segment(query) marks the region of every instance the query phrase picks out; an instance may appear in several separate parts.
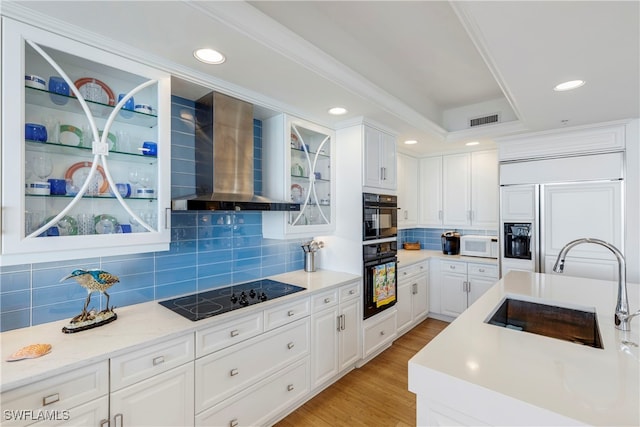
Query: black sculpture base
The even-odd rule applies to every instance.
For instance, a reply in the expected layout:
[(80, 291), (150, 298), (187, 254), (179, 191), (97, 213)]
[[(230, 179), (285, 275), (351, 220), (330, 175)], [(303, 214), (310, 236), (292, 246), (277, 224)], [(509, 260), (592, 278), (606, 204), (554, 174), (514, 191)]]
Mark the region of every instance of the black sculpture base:
[(98, 313), (94, 311), (89, 312), (85, 320), (76, 320), (72, 319), (68, 325), (62, 328), (62, 333), (73, 333), (99, 327), (117, 320), (117, 316), (115, 312), (111, 310), (105, 310)]

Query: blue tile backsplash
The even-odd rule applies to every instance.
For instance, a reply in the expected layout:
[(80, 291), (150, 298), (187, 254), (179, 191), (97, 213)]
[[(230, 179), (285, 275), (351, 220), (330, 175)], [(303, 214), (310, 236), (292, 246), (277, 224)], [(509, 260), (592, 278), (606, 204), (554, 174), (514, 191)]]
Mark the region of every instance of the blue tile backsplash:
[[(301, 240), (276, 240), (262, 238), (262, 214), (258, 212), (173, 212), (172, 217), (171, 242), (169, 251), (143, 254), (82, 259), (59, 262), (0, 267), (0, 332), (73, 317), (80, 312), (88, 293), (73, 280), (58, 282), (75, 268), (100, 268), (119, 276), (120, 281), (109, 290), (110, 304), (118, 307), (167, 298), (182, 294), (233, 284), (304, 268), (303, 252), (300, 247)], [(194, 102), (173, 96), (172, 101), (172, 155), (171, 164), (172, 198), (195, 193), (195, 143)], [(261, 195), (262, 183), (262, 130), (260, 121), (254, 120), (254, 138), (255, 192)], [(105, 297), (94, 292), (90, 307), (102, 309), (105, 303)]]
[[(450, 228), (445, 229), (435, 228), (414, 228), (408, 229), (399, 230), (398, 235), (398, 245), (400, 248), (404, 242), (414, 242), (419, 241), (421, 249), (434, 250), (442, 250), (441, 237), (443, 232), (451, 230)], [(488, 235), (497, 236), (497, 230), (472, 230), (456, 229), (453, 231), (457, 231), (462, 235), (472, 234), (470, 235)]]

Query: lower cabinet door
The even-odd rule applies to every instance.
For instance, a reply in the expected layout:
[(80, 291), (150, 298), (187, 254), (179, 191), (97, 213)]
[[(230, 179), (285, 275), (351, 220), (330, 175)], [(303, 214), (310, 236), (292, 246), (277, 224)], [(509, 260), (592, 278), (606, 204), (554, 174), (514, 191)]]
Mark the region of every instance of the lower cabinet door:
[(194, 370), (193, 361), (117, 391), (111, 394), (111, 426), (192, 426), (194, 422)]
[(360, 310), (361, 303), (360, 299), (355, 299), (349, 303), (341, 304), (341, 314), (343, 327), (339, 333), (340, 345), (340, 371), (341, 371), (355, 364), (361, 357), (361, 332), (360, 321), (361, 317)]
[(413, 320), (427, 313), (429, 308), (428, 293), (428, 277), (426, 273), (415, 278), (415, 294), (413, 294), (413, 304), (412, 306)]
[(312, 386), (314, 387), (330, 379), (338, 374), (338, 361), (339, 325), (338, 312), (337, 307), (334, 309), (328, 309), (312, 315), (312, 338), (313, 336), (312, 349), (313, 354), (312, 363)]
[(195, 419), (196, 426), (232, 426), (236, 427), (249, 426), (269, 425), (276, 421), (276, 417), (290, 406), (303, 397), (309, 392), (310, 377), (309, 372), (309, 357), (305, 358), (253, 385), (244, 391), (197, 415)]
[(414, 282), (409, 280), (398, 284), (397, 293), (397, 301), (396, 305), (397, 311), (397, 327), (398, 331), (402, 331), (412, 323), (412, 287)]
[(100, 398), (67, 410), (61, 410), (43, 411), (42, 416), (49, 418), (31, 425), (39, 427), (50, 426), (80, 427), (95, 426), (100, 426), (102, 421), (108, 419), (109, 413), (109, 399), (106, 395)]
[(462, 313), (467, 307), (467, 294), (465, 290), (466, 275), (443, 273), (441, 277), (441, 310), (442, 314), (453, 317), (456, 317)]

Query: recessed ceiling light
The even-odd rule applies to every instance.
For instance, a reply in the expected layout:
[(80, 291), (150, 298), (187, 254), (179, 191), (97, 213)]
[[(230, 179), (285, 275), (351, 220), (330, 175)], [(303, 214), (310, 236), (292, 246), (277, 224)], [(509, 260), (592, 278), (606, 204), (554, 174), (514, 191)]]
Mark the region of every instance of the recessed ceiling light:
[(479, 141), (470, 141), (472, 142), (468, 142), (464, 145), (468, 146), (472, 146), (479, 145)]
[(328, 110), (329, 114), (336, 115), (342, 115), (347, 113), (347, 109), (343, 107), (333, 107)]
[(571, 80), (573, 81), (569, 81), (561, 83), (555, 86), (554, 89), (556, 91), (565, 91), (575, 89), (580, 87), (584, 85), (586, 81), (580, 80)]
[(404, 141), (404, 144), (409, 145), (413, 145), (418, 143), (418, 141), (416, 140), (408, 140)]
[(225, 56), (221, 53), (213, 49), (205, 48), (201, 48), (203, 49), (198, 49), (194, 51), (194, 57), (200, 61), (209, 64), (222, 64), (226, 60)]

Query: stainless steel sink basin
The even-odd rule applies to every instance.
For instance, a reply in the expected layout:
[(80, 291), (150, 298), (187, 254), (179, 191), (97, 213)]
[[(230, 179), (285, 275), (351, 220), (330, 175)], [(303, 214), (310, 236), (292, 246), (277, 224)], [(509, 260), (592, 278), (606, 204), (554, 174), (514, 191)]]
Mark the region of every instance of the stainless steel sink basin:
[(564, 340), (597, 348), (603, 348), (597, 318), (595, 311), (588, 311), (539, 303), (512, 298), (506, 298), (487, 321), (485, 322), (494, 325)]

